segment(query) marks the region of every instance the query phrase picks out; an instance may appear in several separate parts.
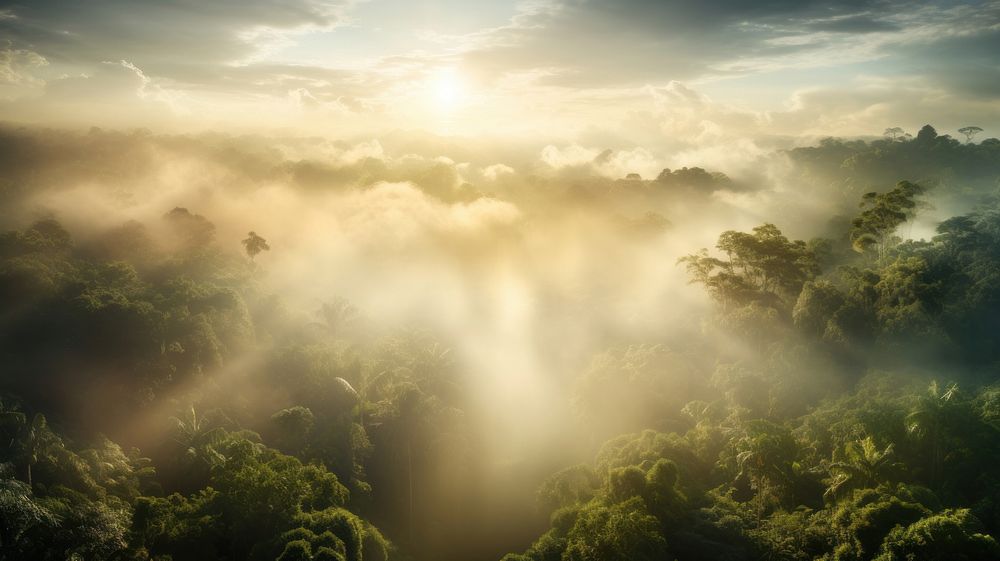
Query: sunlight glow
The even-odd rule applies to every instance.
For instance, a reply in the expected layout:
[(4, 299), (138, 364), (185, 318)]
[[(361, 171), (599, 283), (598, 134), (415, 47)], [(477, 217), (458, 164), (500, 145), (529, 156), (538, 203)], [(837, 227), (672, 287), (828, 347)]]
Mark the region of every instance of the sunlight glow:
[(432, 78), (432, 83), (431, 92), (436, 105), (442, 109), (448, 110), (456, 108), (464, 102), (467, 96), (466, 86), (461, 77), (455, 69), (450, 68), (441, 71)]

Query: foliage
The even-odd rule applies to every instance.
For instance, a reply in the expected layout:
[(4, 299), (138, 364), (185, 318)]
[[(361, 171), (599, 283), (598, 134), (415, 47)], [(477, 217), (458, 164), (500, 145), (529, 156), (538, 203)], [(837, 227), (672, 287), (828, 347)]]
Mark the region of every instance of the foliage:
[(862, 252), (875, 247), (877, 263), (884, 263), (892, 247), (896, 245), (894, 235), (897, 228), (912, 217), (918, 205), (917, 197), (923, 193), (925, 189), (919, 185), (908, 181), (900, 181), (893, 189), (885, 193), (870, 192), (863, 195), (861, 205), (862, 213), (852, 221), (850, 236), (854, 250)]
[[(1000, 361), (1000, 217), (995, 196), (1000, 141), (972, 142), (978, 127), (960, 128), (965, 144), (925, 126), (913, 137), (896, 126), (874, 141), (830, 139), (784, 153), (804, 186), (837, 190), (825, 239), (791, 240), (774, 224), (721, 232), (714, 252), (703, 250), (679, 260), (714, 302), (716, 313), (691, 319), (693, 337), (625, 332), (597, 336), (572, 376), (550, 380), (576, 414), (562, 429), (585, 434), (579, 447), (593, 456), (584, 464), (575, 451), (539, 460), (523, 481), (541, 482), (536, 498), (549, 525), (524, 552), (506, 555), (506, 561), (819, 559), (823, 560), (1000, 559), (1000, 397), (995, 370)], [(293, 310), (267, 291), (253, 259), (270, 246), (255, 232), (229, 249), (209, 219), (179, 206), (150, 223), (131, 222), (79, 236), (49, 216), (0, 235), (0, 540), (0, 559), (377, 561), (431, 557), (443, 548), (461, 552), (463, 530), (476, 530), (481, 496), (509, 494), (522, 484), (488, 490), (480, 474), (508, 466), (486, 438), (492, 426), (467, 386), (476, 374), (448, 339), (421, 328), (375, 326), (348, 300), (329, 295), (314, 313)], [(591, 185), (597, 203), (621, 197), (636, 205), (622, 222), (655, 237), (663, 232), (662, 201), (705, 199), (742, 186), (724, 175), (692, 167)], [(909, 240), (906, 225), (929, 197), (969, 211), (940, 221), (931, 240)], [(544, 334), (536, 344), (562, 346), (560, 334)]]
[(720, 234), (716, 248), (726, 257), (720, 258), (710, 256), (706, 250), (681, 258), (679, 262), (684, 263), (691, 276), (693, 282), (703, 284), (708, 292), (726, 308), (749, 305), (754, 302), (776, 307), (780, 307), (796, 296), (804, 283), (817, 273), (814, 255), (803, 240), (789, 241), (774, 224), (764, 224), (753, 229), (752, 233), (727, 231)]

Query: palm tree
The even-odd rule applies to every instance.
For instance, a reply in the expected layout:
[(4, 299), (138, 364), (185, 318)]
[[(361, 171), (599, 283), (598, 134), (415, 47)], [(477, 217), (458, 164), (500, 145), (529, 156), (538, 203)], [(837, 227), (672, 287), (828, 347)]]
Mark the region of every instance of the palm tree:
[(768, 502), (780, 502), (794, 477), (792, 464), (795, 457), (795, 443), (789, 435), (779, 427), (767, 422), (751, 422), (745, 429), (745, 434), (736, 443), (736, 465), (739, 471), (734, 481), (748, 481), (754, 494), (758, 524), (762, 518)]
[(226, 457), (217, 449), (228, 433), (221, 427), (213, 427), (211, 422), (205, 417), (198, 415), (192, 404), (182, 417), (170, 417), (173, 431), (173, 439), (183, 450), (189, 465), (194, 466), (200, 465), (208, 469), (225, 462)]
[(847, 443), (844, 449), (844, 459), (840, 461), (831, 463), (828, 467), (829, 473), (833, 476), (833, 480), (824, 494), (824, 498), (831, 501), (838, 499), (851, 490), (859, 488), (872, 488), (890, 479), (900, 464), (894, 461), (894, 445), (890, 444), (880, 450), (870, 435), (864, 439)]
[(952, 419), (957, 410), (958, 398), (958, 389), (957, 384), (951, 384), (943, 392), (935, 380), (929, 387), (926, 395), (920, 399), (916, 407), (906, 418), (907, 431), (930, 447), (931, 470), (930, 475), (930, 481), (935, 484), (939, 481), (944, 459), (945, 438)]
[(44, 415), (36, 413), (29, 422), (27, 417), (23, 412), (15, 411), (1, 411), (0, 416), (0, 424), (14, 427), (14, 436), (11, 442), (11, 449), (16, 450), (16, 455), (25, 466), (26, 482), (30, 488), (33, 484), (32, 468), (43, 457), (62, 445), (61, 440), (48, 429), (47, 421)]

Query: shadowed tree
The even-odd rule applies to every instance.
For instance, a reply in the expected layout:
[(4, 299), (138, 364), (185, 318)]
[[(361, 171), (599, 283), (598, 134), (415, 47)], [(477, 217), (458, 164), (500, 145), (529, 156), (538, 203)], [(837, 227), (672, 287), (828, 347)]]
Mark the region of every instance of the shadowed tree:
[(885, 129), (883, 135), (887, 137), (890, 141), (894, 141), (902, 137), (905, 133), (903, 129), (899, 127), (891, 127)]
[(922, 127), (918, 132), (916, 139), (917, 142), (924, 144), (932, 142), (939, 137), (935, 129), (929, 124)]
[(277, 441), (276, 447), (286, 453), (301, 456), (306, 448), (310, 434), (315, 424), (315, 417), (309, 408), (301, 406), (295, 406), (279, 411), (271, 416), (271, 423), (274, 428), (274, 435)]
[(337, 297), (328, 303), (324, 302), (318, 312), (323, 324), (330, 334), (336, 337), (343, 337), (350, 333), (350, 327), (358, 321), (361, 316), (360, 311), (347, 299), (341, 297)]
[(942, 469), (945, 453), (945, 441), (948, 429), (955, 417), (958, 401), (958, 384), (950, 384), (943, 392), (935, 380), (930, 385), (926, 394), (921, 398), (916, 407), (906, 418), (907, 431), (913, 435), (930, 448), (930, 472), (929, 479), (932, 484), (938, 484), (942, 475)]
[(262, 252), (270, 250), (270, 248), (266, 240), (253, 231), (250, 231), (247, 238), (241, 241), (247, 254), (253, 263), (256, 256)]
[(177, 207), (168, 212), (164, 217), (177, 243), (183, 248), (190, 250), (204, 248), (213, 242), (215, 237), (215, 226), (203, 216), (191, 213), (187, 208)]
[(170, 417), (174, 441), (182, 451), (182, 463), (190, 470), (195, 470), (201, 478), (206, 477), (211, 468), (225, 462), (226, 458), (218, 449), (226, 436), (226, 431), (221, 427), (212, 426), (211, 422), (204, 416), (199, 416), (192, 404), (185, 412), (182, 417)]
[(12, 447), (15, 451), (15, 455), (24, 466), (25, 474), (25, 480), (29, 488), (33, 485), (32, 468), (42, 458), (53, 450), (63, 446), (62, 442), (48, 427), (45, 416), (39, 413), (35, 414), (29, 421), (27, 416), (23, 413), (15, 411), (0, 412), (0, 422), (14, 426), (16, 434), (12, 443)]
[(33, 501), (30, 486), (13, 478), (11, 464), (0, 464), (0, 559), (25, 559), (24, 551), (32, 549), (30, 533), (58, 532), (58, 520), (49, 510)]
[(768, 507), (780, 505), (788, 492), (794, 476), (793, 464), (796, 454), (796, 444), (790, 433), (784, 428), (767, 421), (752, 421), (744, 429), (743, 435), (732, 443), (735, 453), (735, 467), (739, 470), (735, 478), (736, 483), (747, 482), (753, 493), (753, 505), (758, 524), (763, 517)]
[(843, 459), (830, 464), (828, 469), (833, 478), (823, 497), (832, 501), (840, 498), (853, 489), (862, 488), (871, 488), (888, 481), (899, 466), (894, 460), (895, 456), (893, 443), (879, 450), (872, 437), (868, 436), (864, 439), (847, 443), (844, 448)]
[(958, 129), (958, 132), (966, 136), (966, 143), (971, 142), (974, 137), (983, 131), (983, 129), (977, 126), (968, 126)]

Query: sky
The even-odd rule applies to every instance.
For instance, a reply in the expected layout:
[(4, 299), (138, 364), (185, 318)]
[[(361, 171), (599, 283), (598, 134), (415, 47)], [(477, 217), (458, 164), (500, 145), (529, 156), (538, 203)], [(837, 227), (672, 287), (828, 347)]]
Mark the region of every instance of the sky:
[(1000, 1), (903, 2), (892, 0), (731, 0), (712, 2), (689, 0), (547, 0), (466, 2), (458, 0), (89, 0), (0, 2), (0, 120), (16, 123), (123, 128), (140, 127), (169, 132), (205, 131), (270, 132), (347, 137), (408, 129), (459, 137), (559, 138), (596, 144), (651, 146), (678, 137), (708, 142), (714, 139), (878, 135), (885, 128), (898, 125), (912, 132), (928, 121), (944, 132), (975, 124), (995, 136), (1000, 119)]

